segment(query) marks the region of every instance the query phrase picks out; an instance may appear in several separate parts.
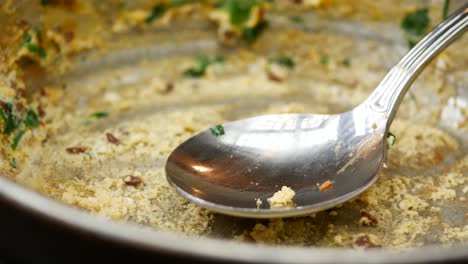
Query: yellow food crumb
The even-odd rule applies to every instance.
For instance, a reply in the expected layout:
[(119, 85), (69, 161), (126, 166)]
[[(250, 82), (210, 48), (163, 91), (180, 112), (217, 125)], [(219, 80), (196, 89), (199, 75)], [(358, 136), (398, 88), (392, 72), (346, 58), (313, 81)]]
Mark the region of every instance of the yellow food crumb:
[(284, 186), (280, 190), (276, 192), (273, 196), (267, 199), (270, 204), (271, 207), (273, 208), (290, 207), (294, 206), (293, 197), (294, 199), (295, 193), (290, 187)]

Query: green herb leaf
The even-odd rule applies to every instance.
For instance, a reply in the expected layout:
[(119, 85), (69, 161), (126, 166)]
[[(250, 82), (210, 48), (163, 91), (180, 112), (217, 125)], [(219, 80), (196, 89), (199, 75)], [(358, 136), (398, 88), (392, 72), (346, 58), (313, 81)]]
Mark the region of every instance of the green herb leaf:
[(263, 1), (257, 0), (224, 0), (220, 5), (221, 5), (221, 7), (228, 11), (231, 25), (235, 25), (238, 26), (243, 24), (249, 19), (252, 8), (261, 3)]
[(40, 4), (41, 2), (41, 5), (45, 5), (44, 6), (49, 4), (49, 1), (47, 0), (41, 0)]
[(95, 112), (91, 114), (90, 117), (98, 119), (102, 119), (108, 117), (109, 114), (106, 112)]
[(392, 148), (395, 143), (396, 139), (396, 137), (393, 133), (389, 131), (387, 135), (387, 148), (388, 150)]
[(41, 37), (42, 31), (38, 28), (34, 28), (28, 32), (24, 37), (23, 41), (21, 45), (21, 48), (25, 48), (29, 51), (35, 53), (41, 58), (43, 59), (47, 57), (47, 53), (45, 49), (44, 48), (32, 43), (31, 42), (33, 38), (31, 34), (35, 34), (39, 39)]
[(183, 74), (185, 77), (192, 78), (199, 78), (205, 75), (206, 71), (207, 68), (212, 64), (219, 64), (224, 63), (225, 60), (224, 57), (218, 56), (212, 59), (210, 57), (206, 56), (196, 56), (194, 60), (195, 62), (195, 66), (184, 71)]
[(195, 62), (195, 63), (197, 67), (197, 68), (203, 71), (205, 71), (208, 66), (210, 65), (211, 61), (211, 59), (207, 56), (198, 56), (194, 58)]
[(321, 59), (320, 63), (323, 65), (328, 65), (329, 61), (329, 60), (328, 56), (323, 56)]
[(184, 77), (191, 78), (199, 78), (205, 75), (205, 71), (200, 69), (190, 68), (183, 72)]
[(423, 35), (426, 31), (426, 30), (430, 23), (430, 20), (428, 14), (428, 8), (422, 8), (406, 15), (403, 19), (401, 23), (401, 27), (407, 34), (412, 35), (419, 36)]
[(15, 136), (13, 140), (13, 144), (12, 142), (11, 147), (12, 150), (16, 150), (18, 145), (22, 138), (25, 132), (26, 131), (19, 131)]
[(26, 45), (26, 49), (31, 52), (36, 53), (39, 57), (43, 59), (47, 57), (47, 53), (45, 49), (34, 44), (29, 43), (29, 44)]
[(0, 116), (2, 119), (4, 124), (2, 133), (5, 135), (9, 135), (18, 127), (20, 122), (19, 122), (18, 118), (14, 115), (13, 108), (11, 103), (2, 103), (4, 104), (0, 111)]
[(243, 33), (242, 31), (242, 36), (245, 41), (250, 44), (254, 43), (265, 29), (267, 28), (268, 24), (268, 22), (264, 21), (260, 21), (256, 26), (249, 28), (244, 28)]
[(285, 56), (284, 57), (276, 58), (278, 59), (273, 59), (272, 62), (284, 67), (291, 68), (291, 69), (295, 67), (295, 63), (292, 58)]
[(302, 24), (304, 21), (302, 17), (295, 15), (291, 15), (289, 16), (288, 17), (288, 18), (291, 22), (299, 24)]
[(448, 17), (449, 8), (450, 4), (450, 0), (444, 0), (444, 4), (443, 9), (442, 18), (445, 19)]
[(24, 121), (24, 124), (29, 128), (35, 128), (39, 126), (39, 117), (37, 114), (37, 113), (30, 109), (30, 110), (27, 111), (26, 114)]
[(214, 126), (210, 128), (211, 134), (217, 137), (225, 134), (224, 127), (221, 125), (218, 125)]
[(166, 7), (164, 3), (160, 3), (156, 5), (155, 5), (152, 10), (150, 14), (146, 17), (145, 22), (146, 23), (148, 24), (152, 22), (157, 18), (161, 17), (166, 11)]
[(351, 66), (351, 62), (349, 58), (345, 58), (343, 61), (343, 65), (347, 66), (347, 67)]
[(13, 157), (10, 162), (10, 166), (16, 169), (17, 168), (19, 168), (19, 165), (15, 157)]
[(21, 45), (22, 47), (30, 43), (32, 39), (32, 38), (30, 34), (26, 34), (24, 37), (22, 45)]

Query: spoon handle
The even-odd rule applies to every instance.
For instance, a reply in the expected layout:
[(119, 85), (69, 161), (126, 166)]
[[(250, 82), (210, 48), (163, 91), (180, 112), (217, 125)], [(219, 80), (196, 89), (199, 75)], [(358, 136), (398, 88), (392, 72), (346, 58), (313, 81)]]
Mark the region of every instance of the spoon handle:
[(468, 29), (468, 3), (466, 3), (436, 27), (420, 41), (394, 66), (377, 87), (364, 104), (366, 104), (374, 111), (388, 115), (387, 128), (392, 123), (395, 113), (402, 99), (409, 88), (414, 81), (422, 71), (432, 60), (437, 55)]

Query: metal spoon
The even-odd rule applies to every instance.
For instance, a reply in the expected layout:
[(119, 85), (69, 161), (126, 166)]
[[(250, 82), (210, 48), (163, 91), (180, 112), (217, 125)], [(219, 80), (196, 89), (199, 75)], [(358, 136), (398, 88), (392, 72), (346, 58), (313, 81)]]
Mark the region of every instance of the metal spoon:
[[(466, 31), (468, 24), (468, 4), (466, 4), (429, 33), (394, 66), (366, 101), (349, 112), (335, 115), (289, 114), (259, 116), (224, 124), (225, 135), (215, 136), (208, 130), (191, 138), (176, 148), (169, 157), (166, 166), (167, 179), (181, 195), (199, 205), (221, 213), (238, 216), (260, 218), (286, 217), (304, 215), (329, 208), (344, 202), (364, 191), (375, 182), (386, 155), (386, 142), (388, 130), (404, 94), (419, 74), (435, 56)], [(267, 200), (283, 186), (287, 186), (295, 191), (292, 208), (271, 208)], [(320, 190), (318, 186), (327, 181), (334, 182), (329, 190)]]

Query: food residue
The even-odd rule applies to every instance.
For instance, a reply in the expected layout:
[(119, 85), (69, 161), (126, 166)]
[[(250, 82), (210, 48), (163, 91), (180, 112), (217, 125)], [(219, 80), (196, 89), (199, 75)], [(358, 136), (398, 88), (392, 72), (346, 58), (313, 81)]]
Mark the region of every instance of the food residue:
[(135, 187), (141, 184), (142, 182), (141, 178), (137, 176), (129, 175), (124, 178), (124, 180), (125, 184), (130, 186), (134, 186)]
[(84, 153), (86, 150), (86, 148), (82, 147), (68, 147), (70, 148), (66, 148), (67, 153), (71, 154), (75, 154)]
[(334, 185), (334, 181), (328, 180), (326, 181), (319, 186), (319, 190), (322, 191), (326, 191), (331, 190), (331, 189), (333, 186)]
[(270, 204), (271, 208), (277, 208), (294, 207), (294, 204), (293, 199), (295, 195), (295, 192), (290, 187), (284, 186), (279, 191), (275, 192), (273, 196), (267, 199)]
[(114, 136), (114, 135), (110, 133), (106, 133), (106, 137), (108, 142), (115, 145), (119, 145), (120, 144), (120, 140)]
[(257, 209), (259, 209), (263, 202), (262, 201), (259, 197), (257, 200), (256, 198), (256, 203)]

